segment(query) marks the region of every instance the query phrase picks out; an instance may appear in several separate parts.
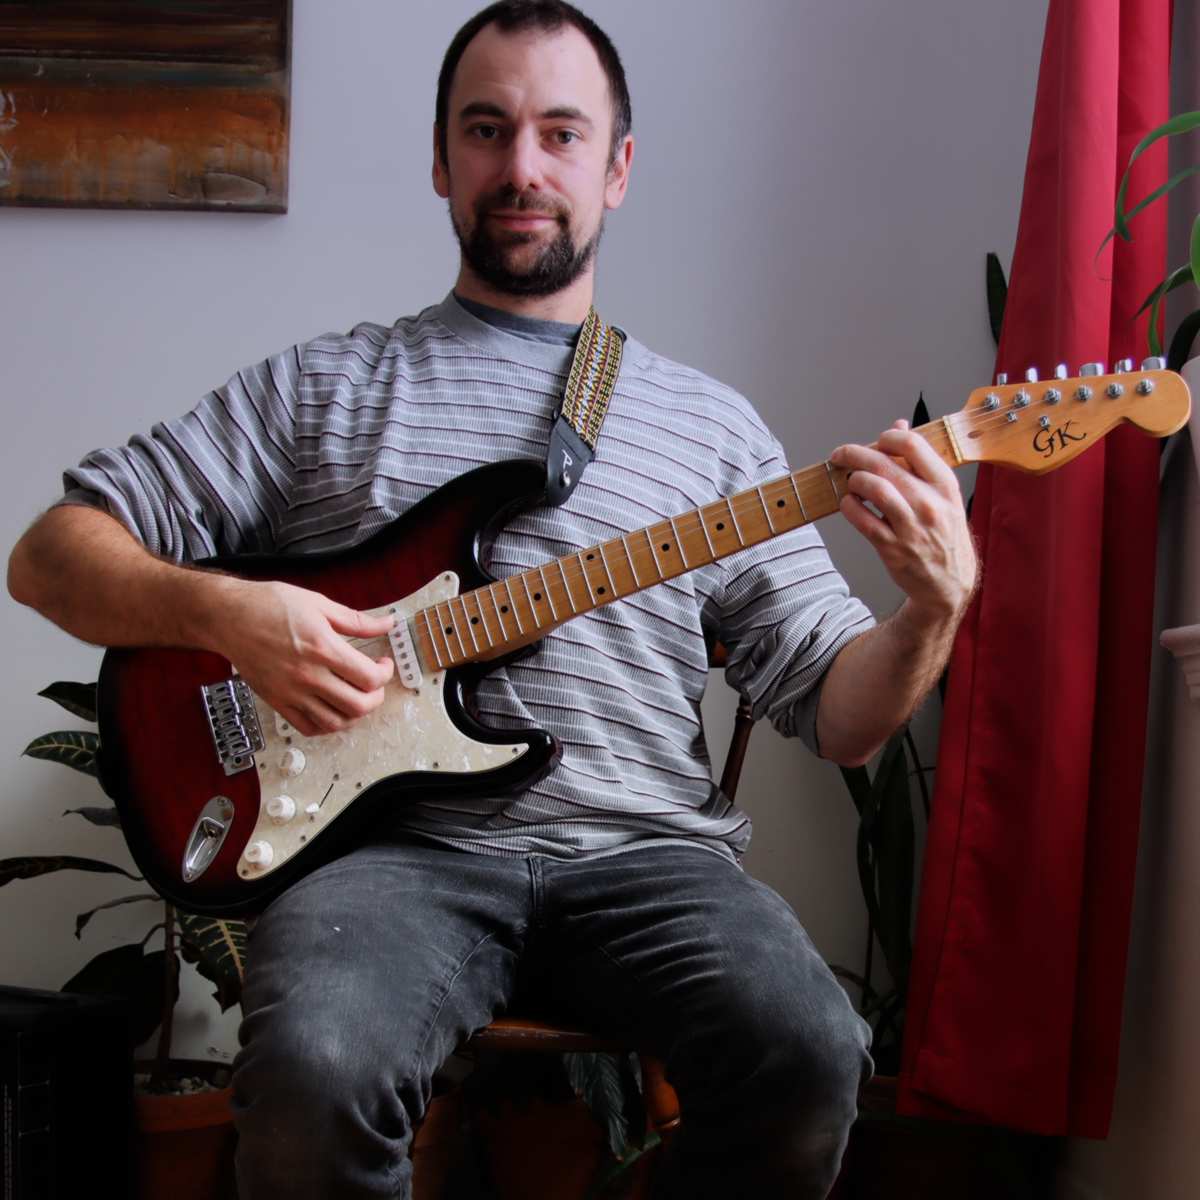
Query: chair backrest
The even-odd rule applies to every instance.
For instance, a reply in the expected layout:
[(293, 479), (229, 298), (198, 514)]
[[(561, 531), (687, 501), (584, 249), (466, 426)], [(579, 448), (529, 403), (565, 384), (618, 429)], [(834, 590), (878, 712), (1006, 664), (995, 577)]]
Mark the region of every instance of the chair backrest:
[[(754, 720), (749, 702), (739, 695), (733, 730), (720, 782), (721, 789), (731, 801), (735, 798)], [(719, 641), (710, 649), (709, 664), (711, 669), (723, 669), (727, 660), (727, 650)]]

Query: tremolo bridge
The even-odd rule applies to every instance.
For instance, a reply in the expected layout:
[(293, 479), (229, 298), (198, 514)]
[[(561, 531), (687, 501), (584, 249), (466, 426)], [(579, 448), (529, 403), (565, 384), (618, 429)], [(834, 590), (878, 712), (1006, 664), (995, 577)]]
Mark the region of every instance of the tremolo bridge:
[(247, 683), (239, 677), (201, 686), (205, 709), (217, 756), (226, 775), (233, 775), (251, 768), (254, 763), (254, 754), (263, 750), (265, 744), (253, 695)]

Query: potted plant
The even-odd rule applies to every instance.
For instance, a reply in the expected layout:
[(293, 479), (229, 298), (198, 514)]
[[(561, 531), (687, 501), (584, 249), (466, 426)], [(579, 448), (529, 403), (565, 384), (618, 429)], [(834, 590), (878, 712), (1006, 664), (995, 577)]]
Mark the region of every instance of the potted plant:
[[(142, 939), (98, 953), (62, 986), (64, 991), (120, 996), (127, 1004), (131, 1045), (142, 1046), (158, 1031), (154, 1057), (138, 1066), (135, 1108), (137, 1123), (136, 1164), (143, 1196), (176, 1199), (216, 1195), (225, 1180), (231, 1189), (233, 1136), (227, 1068), (211, 1062), (173, 1059), (171, 1052), (174, 1013), (179, 996), (180, 960), (194, 964), (201, 975), (215, 985), (214, 995), (223, 1013), (240, 1001), (246, 930), (244, 923), (184, 913), (147, 888), (108, 901), (77, 916), (74, 933), (79, 939), (98, 912), (132, 904), (152, 904), (153, 920)], [(98, 776), (99, 735), (91, 731), (70, 730), (50, 732), (33, 740), (23, 753), (63, 764), (92, 777)], [(61, 871), (82, 871), (117, 875), (141, 883), (141, 878), (105, 860), (72, 856), (26, 856), (0, 859), (0, 886)], [(58, 681), (39, 693), (80, 719), (96, 720), (96, 685)], [(118, 812), (110, 802), (66, 811), (99, 827), (120, 827)], [(161, 932), (162, 947), (146, 952), (146, 942)]]

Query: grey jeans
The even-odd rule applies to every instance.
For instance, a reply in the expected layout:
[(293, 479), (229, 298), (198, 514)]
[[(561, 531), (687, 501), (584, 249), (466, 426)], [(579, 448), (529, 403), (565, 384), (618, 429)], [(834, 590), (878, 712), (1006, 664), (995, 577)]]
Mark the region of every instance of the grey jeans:
[(651, 846), (600, 859), (494, 858), (399, 839), (366, 846), (305, 877), (272, 903), (251, 933), (234, 1088), (241, 1200), (410, 1196), (409, 1143), (429, 1100), (432, 1074), (463, 1039), (503, 1010), (532, 962), (549, 1001), (564, 1018), (627, 1036), (660, 1054), (681, 1102), (682, 1126), (657, 1182), (661, 1195), (823, 1198), (836, 1177), (862, 1079), (870, 1072), (869, 1033), (790, 909), (774, 892), (710, 851), (686, 845)]

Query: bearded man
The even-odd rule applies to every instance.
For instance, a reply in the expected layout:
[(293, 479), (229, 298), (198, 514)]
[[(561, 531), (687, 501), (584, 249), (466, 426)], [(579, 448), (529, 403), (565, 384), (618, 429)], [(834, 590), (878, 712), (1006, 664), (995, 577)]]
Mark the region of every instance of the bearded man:
[[(713, 639), (728, 647), (727, 679), (779, 728), (839, 763), (864, 763), (911, 713), (939, 673), (975, 581), (975, 560), (955, 479), (922, 439), (898, 424), (871, 447), (843, 446), (830, 459), (852, 473), (840, 508), (877, 550), (906, 600), (878, 626), (836, 573), (810, 526), (740, 550), (557, 627), (533, 654), (501, 664), (478, 685), (478, 714), (495, 727), (550, 729), (562, 750), (554, 769), (511, 795), (441, 789), (379, 821), (365, 841), (295, 882), (266, 907), (251, 934), (235, 1085), (242, 1197), (407, 1197), (410, 1145), (440, 1063), (532, 981), (560, 1016), (628, 1037), (660, 1054), (681, 1101), (682, 1127), (655, 1185), (660, 1195), (825, 1197), (835, 1177), (869, 1063), (867, 1030), (786, 903), (740, 868), (750, 822), (712, 783), (698, 713)], [(438, 80), (432, 185), (447, 202), (462, 261), (452, 293), (414, 317), (315, 338), (242, 371), (183, 416), (70, 469), (66, 496), (23, 537), (10, 559), (10, 591), (74, 634), (101, 645), (182, 646), (214, 651), (233, 663), (256, 695), (313, 744), (370, 717), (397, 683), (392, 655), (365, 653), (349, 641), (388, 634), (393, 617), (355, 611), (309, 589), (188, 566), (216, 553), (337, 551), (355, 545), (466, 470), (504, 458), (546, 459), (592, 295), (604, 214), (623, 203), (635, 155), (628, 90), (616, 49), (591, 19), (561, 0), (502, 0), (471, 19), (451, 42)], [(591, 462), (558, 500), (517, 513), (496, 536), (488, 565), (503, 578), (787, 474), (781, 448), (742, 396), (654, 353), (622, 330), (603, 327), (622, 356)], [(448, 654), (464, 632), (451, 623), (441, 644)]]

